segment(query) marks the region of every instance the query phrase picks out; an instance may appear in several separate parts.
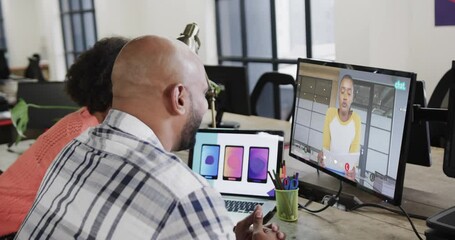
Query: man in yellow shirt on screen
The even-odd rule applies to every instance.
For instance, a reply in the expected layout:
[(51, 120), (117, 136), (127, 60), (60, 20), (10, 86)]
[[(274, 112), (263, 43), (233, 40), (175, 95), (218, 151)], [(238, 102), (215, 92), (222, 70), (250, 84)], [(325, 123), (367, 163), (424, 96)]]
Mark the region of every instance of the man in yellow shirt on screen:
[(352, 180), (355, 180), (355, 169), (358, 165), (360, 150), (361, 120), (359, 115), (351, 110), (351, 106), (354, 95), (354, 86), (352, 77), (349, 75), (344, 75), (339, 86), (339, 107), (337, 108), (332, 107), (327, 110), (323, 130), (323, 149), (318, 155), (319, 164), (347, 177)]

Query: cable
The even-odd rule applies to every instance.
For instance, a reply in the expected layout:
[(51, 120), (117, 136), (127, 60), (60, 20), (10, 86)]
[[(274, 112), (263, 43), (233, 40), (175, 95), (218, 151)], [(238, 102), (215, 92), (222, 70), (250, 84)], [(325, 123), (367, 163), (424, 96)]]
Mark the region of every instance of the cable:
[(403, 212), (410, 223), (413, 230), (417, 237), (421, 240), (423, 240), (423, 239), (417, 231), (417, 228), (416, 230), (415, 226), (409, 216), (407, 212), (400, 206), (398, 206), (402, 212)]
[[(414, 224), (411, 219), (407, 212), (400, 206), (398, 206), (401, 211), (401, 212), (397, 210), (378, 204), (370, 203), (364, 203), (353, 207), (351, 210), (352, 211), (359, 208), (364, 207), (375, 207), (390, 211), (391, 212), (406, 216), (407, 219), (411, 225), (412, 228), (417, 237), (421, 240), (423, 240), (423, 239), (417, 231)], [(423, 218), (418, 218), (421, 219)], [(427, 218), (423, 219), (424, 220)]]
[(317, 213), (321, 212), (325, 210), (329, 207), (333, 206), (338, 200), (342, 190), (342, 181), (340, 181), (340, 186), (338, 191), (336, 195), (334, 196), (330, 196), (330, 197), (326, 205), (320, 209), (316, 210), (313, 210), (306, 207), (313, 201), (309, 200), (304, 206), (300, 204), (299, 205), (299, 209), (303, 209), (309, 212), (313, 213)]

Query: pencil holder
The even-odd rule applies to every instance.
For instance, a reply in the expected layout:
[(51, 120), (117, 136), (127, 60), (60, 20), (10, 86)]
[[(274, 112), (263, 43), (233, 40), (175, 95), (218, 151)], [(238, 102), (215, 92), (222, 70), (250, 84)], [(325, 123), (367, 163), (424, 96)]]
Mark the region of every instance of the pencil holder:
[(288, 190), (281, 190), (275, 189), (276, 199), (277, 214), (279, 218), (280, 219), (284, 221), (294, 221), (298, 220), (298, 189)]

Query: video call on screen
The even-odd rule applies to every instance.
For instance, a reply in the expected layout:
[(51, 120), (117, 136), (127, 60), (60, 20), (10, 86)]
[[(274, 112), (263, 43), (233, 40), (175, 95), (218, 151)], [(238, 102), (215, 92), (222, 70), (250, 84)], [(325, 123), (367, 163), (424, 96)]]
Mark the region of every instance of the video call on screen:
[[(393, 198), (395, 191), (395, 182), (397, 177), (406, 116), (411, 79), (407, 78), (384, 74), (325, 66), (316, 65), (309, 63), (301, 62), (298, 67), (296, 108), (293, 130), (293, 139), (291, 139), (291, 152), (301, 158), (321, 166), (321, 159), (327, 169), (343, 177), (348, 177), (346, 171), (355, 168), (354, 179), (348, 178), (367, 188)], [(326, 131), (342, 132), (347, 130), (333, 131), (342, 128), (344, 123), (337, 124), (337, 112), (342, 106), (344, 100), (340, 100), (340, 94), (344, 94), (341, 90), (341, 79), (347, 75), (351, 76), (353, 84), (353, 97), (350, 110), (360, 119), (359, 138), (360, 147), (357, 152), (351, 147), (347, 153), (341, 153), (323, 149), (323, 135), (326, 118), (328, 113), (333, 114), (334, 121), (326, 120), (331, 124), (326, 124)], [(332, 139), (343, 139), (343, 136), (329, 136)], [(354, 123), (351, 129), (355, 129)]]

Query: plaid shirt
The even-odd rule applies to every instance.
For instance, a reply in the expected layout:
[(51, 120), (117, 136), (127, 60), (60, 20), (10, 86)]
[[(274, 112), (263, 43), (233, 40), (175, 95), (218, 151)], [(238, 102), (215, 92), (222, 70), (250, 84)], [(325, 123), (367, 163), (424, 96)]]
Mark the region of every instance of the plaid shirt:
[(86, 131), (62, 150), (45, 175), (34, 203), (18, 234), (18, 239), (154, 239), (221, 239), (234, 238), (233, 224), (228, 215), (221, 197), (204, 179), (193, 172), (176, 156), (164, 150), (160, 142), (151, 129), (135, 117), (117, 110), (111, 110), (104, 123), (95, 128)]

